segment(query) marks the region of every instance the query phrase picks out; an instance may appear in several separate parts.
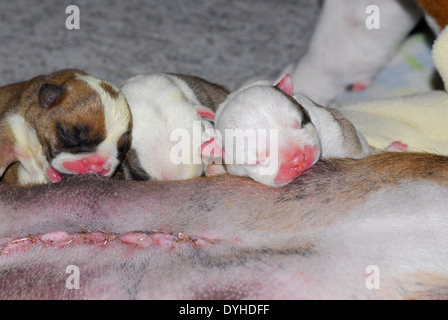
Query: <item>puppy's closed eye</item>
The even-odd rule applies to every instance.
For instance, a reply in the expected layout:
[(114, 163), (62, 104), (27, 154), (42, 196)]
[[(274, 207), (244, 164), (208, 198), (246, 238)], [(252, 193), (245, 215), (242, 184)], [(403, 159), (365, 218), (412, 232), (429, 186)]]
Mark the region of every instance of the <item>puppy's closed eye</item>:
[(98, 144), (101, 143), (101, 139), (89, 138), (91, 130), (90, 126), (86, 125), (76, 125), (70, 128), (70, 129), (65, 125), (61, 123), (57, 123), (57, 136), (59, 141), (62, 148), (69, 148), (73, 150), (71, 152), (77, 153), (86, 152), (90, 152), (94, 151)]

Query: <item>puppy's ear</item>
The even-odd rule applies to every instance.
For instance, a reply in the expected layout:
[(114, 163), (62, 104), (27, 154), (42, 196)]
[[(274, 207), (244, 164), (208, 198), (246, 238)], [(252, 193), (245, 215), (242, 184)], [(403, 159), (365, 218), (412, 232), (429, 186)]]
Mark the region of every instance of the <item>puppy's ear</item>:
[(57, 104), (61, 96), (65, 91), (64, 88), (56, 85), (50, 84), (44, 84), (41, 88), (39, 94), (39, 101), (41, 106), (45, 108), (49, 108)]
[(199, 115), (200, 116), (209, 120), (214, 121), (214, 115), (215, 117), (214, 111), (207, 107), (200, 105), (196, 105), (195, 107)]
[(286, 74), (275, 86), (287, 95), (290, 96), (292, 96), (293, 92), (293, 84), (291, 76), (288, 74)]

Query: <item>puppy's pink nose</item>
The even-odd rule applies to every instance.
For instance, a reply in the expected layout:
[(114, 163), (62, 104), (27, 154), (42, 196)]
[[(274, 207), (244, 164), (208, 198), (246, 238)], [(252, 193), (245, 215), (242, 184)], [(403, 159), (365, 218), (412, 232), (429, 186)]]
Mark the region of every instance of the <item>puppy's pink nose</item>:
[(75, 174), (97, 173), (102, 175), (106, 175), (110, 170), (110, 168), (104, 168), (107, 160), (99, 155), (91, 155), (93, 156), (86, 157), (79, 160), (73, 161), (69, 161), (63, 162), (63, 166), (69, 171)]
[(274, 181), (275, 185), (280, 185), (285, 184), (291, 181), (298, 176), (312, 165), (316, 159), (317, 155), (317, 147), (315, 146), (305, 145), (303, 149), (299, 148), (293, 150), (289, 150), (284, 160), (280, 166), (279, 171)]

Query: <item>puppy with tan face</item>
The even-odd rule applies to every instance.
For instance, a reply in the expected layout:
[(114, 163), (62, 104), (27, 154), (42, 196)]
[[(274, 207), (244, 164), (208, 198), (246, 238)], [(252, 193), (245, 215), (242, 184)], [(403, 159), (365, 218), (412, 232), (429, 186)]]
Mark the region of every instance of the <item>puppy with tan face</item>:
[(103, 80), (95, 78), (80, 70), (66, 69), (47, 75), (36, 77), (28, 81), (0, 87), (0, 173), (3, 182), (25, 185), (60, 181), (64, 174), (79, 174), (94, 173), (110, 177), (126, 154), (131, 142), (132, 118), (130, 110), (124, 95), (113, 85)]

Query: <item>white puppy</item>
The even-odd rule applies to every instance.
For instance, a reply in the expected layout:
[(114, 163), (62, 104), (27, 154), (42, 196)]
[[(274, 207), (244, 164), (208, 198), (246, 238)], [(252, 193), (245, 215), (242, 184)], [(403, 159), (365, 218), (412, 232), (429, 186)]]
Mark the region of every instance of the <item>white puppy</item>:
[(259, 81), (245, 86), (230, 94), (217, 110), (215, 118), (215, 127), (218, 131), (215, 138), (202, 145), (202, 154), (215, 160), (215, 164), (207, 168), (207, 174), (211, 175), (224, 172), (224, 168), (216, 165), (219, 160), (224, 159), (225, 168), (229, 174), (240, 176), (247, 176), (258, 182), (271, 186), (281, 186), (290, 182), (315, 163), (319, 158), (342, 157), (360, 158), (369, 154), (370, 150), (365, 140), (349, 121), (343, 118), (337, 110), (323, 108), (304, 96), (300, 95), (292, 95), (293, 90), (291, 78), (288, 74), (275, 86), (266, 81)]
[(197, 77), (178, 74), (158, 73), (160, 74), (147, 74), (134, 76), (126, 81), (121, 88), (129, 104), (133, 117), (133, 139), (131, 147), (122, 165), (123, 173), (127, 179), (138, 180), (181, 180), (201, 176), (204, 172), (205, 165), (202, 161), (199, 150), (200, 144), (211, 137), (202, 139), (202, 135), (208, 128), (208, 132), (212, 131), (213, 126), (214, 110), (225, 98), (228, 92), (226, 88), (206, 81)]
[[(320, 104), (327, 105), (345, 90), (360, 90), (369, 85), (377, 74), (389, 61), (409, 32), (416, 24), (422, 15), (422, 11), (415, 1), (409, 0), (329, 0), (324, 2), (320, 16), (314, 33), (309, 44), (308, 51), (296, 65), (288, 67), (283, 73), (290, 72), (292, 76), (296, 92), (304, 94)], [(435, 30), (441, 29), (438, 25), (433, 22), (431, 24)]]

